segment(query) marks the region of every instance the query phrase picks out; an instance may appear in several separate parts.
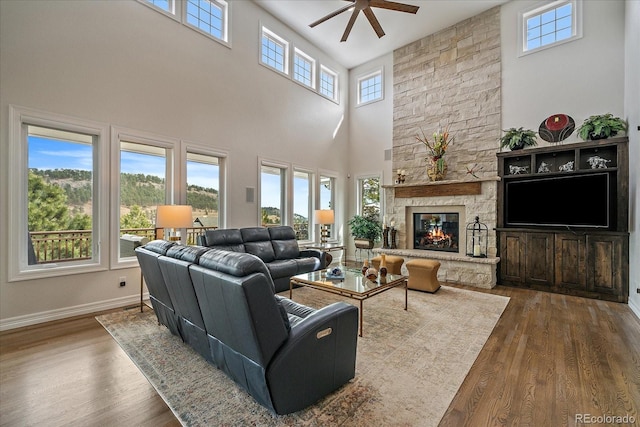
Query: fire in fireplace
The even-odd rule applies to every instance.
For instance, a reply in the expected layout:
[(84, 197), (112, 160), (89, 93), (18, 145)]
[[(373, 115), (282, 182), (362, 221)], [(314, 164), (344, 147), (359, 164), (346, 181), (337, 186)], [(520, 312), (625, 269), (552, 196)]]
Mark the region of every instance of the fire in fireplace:
[(459, 213), (413, 213), (414, 235), (413, 249), (431, 250), (451, 252), (459, 252)]

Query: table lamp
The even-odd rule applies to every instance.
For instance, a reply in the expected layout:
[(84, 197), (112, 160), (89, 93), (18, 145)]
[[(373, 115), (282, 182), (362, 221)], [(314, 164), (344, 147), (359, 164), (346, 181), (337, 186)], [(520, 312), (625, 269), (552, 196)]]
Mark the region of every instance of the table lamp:
[(321, 224), (321, 244), (324, 245), (327, 243), (328, 231), (327, 224), (333, 224), (335, 220), (334, 217), (334, 211), (329, 209), (327, 210), (315, 210), (314, 215), (314, 219), (316, 224)]
[(177, 241), (181, 239), (177, 229), (184, 228), (189, 228), (193, 226), (192, 207), (188, 205), (161, 205), (157, 207), (156, 218), (156, 230), (159, 228), (168, 228), (172, 229), (169, 233), (169, 238), (166, 240)]

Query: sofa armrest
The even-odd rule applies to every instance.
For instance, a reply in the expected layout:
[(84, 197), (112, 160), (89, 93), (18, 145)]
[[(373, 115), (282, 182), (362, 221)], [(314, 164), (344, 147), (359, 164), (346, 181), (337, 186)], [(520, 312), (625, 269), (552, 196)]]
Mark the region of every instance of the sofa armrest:
[(304, 250), (300, 250), (300, 257), (314, 257), (320, 259), (321, 270), (327, 267), (326, 256), (326, 252), (314, 249), (302, 249)]
[(358, 310), (355, 306), (342, 302), (337, 302), (320, 309), (293, 326), (288, 339), (274, 356), (267, 370), (267, 378), (275, 410), (279, 414), (291, 413), (305, 408), (349, 381), (355, 376), (355, 369), (358, 327)]

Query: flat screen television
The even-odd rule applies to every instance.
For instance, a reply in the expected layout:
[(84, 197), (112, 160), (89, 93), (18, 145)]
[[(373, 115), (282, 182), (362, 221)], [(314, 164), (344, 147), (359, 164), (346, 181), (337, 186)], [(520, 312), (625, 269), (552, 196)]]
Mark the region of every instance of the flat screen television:
[(615, 190), (609, 173), (590, 174), (536, 178), (508, 181), (505, 185), (505, 225), (513, 227), (522, 226), (539, 226), (615, 229), (615, 215), (614, 208)]

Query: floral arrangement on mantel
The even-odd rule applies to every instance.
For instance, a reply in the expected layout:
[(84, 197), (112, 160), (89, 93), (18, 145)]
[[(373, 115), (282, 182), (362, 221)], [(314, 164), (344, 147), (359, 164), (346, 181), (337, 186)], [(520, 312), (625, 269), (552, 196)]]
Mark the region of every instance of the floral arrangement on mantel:
[(441, 127), (439, 130), (433, 133), (433, 139), (430, 140), (421, 128), (421, 135), (416, 135), (417, 140), (424, 144), (430, 156), (426, 157), (427, 165), (427, 174), (430, 180), (437, 181), (444, 179), (447, 171), (447, 164), (444, 158), (449, 145), (454, 142), (454, 138), (449, 131), (449, 127), (446, 127), (443, 131)]

